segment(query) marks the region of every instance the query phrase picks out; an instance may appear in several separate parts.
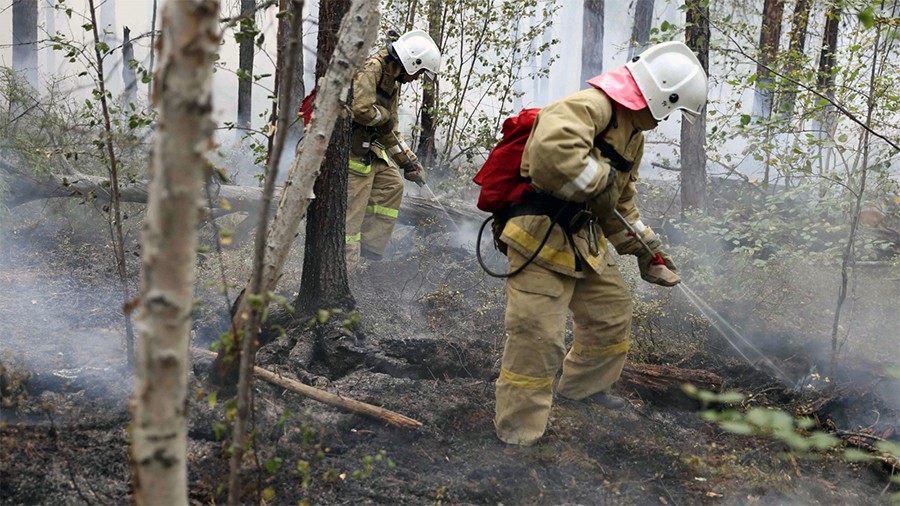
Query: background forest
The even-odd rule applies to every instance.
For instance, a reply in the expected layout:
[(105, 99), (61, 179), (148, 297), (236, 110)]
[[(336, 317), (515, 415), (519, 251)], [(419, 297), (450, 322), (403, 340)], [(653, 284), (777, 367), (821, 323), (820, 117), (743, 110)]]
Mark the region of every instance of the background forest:
[[(900, 1), (773, 0), (725, 1), (352, 0), (8, 0), (0, 3), (0, 281), (0, 321), (0, 504), (137, 503), (670, 504), (886, 504), (899, 500), (900, 347)], [(623, 64), (649, 44), (683, 40), (698, 54), (710, 77), (709, 104), (693, 125), (673, 116), (648, 134), (638, 191), (643, 217), (671, 246), (685, 283), (673, 290), (642, 285), (632, 258), (617, 259), (635, 295), (634, 342), (619, 390), (632, 407), (621, 415), (586, 406), (555, 405), (546, 441), (533, 448), (506, 448), (493, 437), (493, 388), (503, 344), (504, 287), (479, 268), (474, 251), (481, 219), (472, 178), (498, 140), (503, 120), (525, 107), (541, 107), (587, 86), (584, 80)], [(389, 31), (427, 30), (443, 51), (440, 78), (403, 87), (401, 129), (425, 164), (429, 187), (409, 185), (387, 258), (350, 277), (343, 260), (347, 141), (346, 88), (364, 59), (387, 42)], [(295, 111), (318, 82), (313, 122), (304, 128)], [(503, 269), (505, 258), (489, 253), (488, 264)]]

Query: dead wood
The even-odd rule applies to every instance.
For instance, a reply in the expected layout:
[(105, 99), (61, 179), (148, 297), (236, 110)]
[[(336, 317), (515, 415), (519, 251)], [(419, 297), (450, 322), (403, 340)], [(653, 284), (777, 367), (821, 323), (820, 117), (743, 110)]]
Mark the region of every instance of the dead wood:
[[(94, 176), (76, 172), (69, 174), (33, 174), (5, 161), (0, 160), (0, 173), (4, 174), (10, 188), (4, 202), (7, 207), (12, 208), (34, 200), (71, 197), (109, 202), (109, 178), (100, 176)], [(402, 224), (411, 226), (437, 224), (447, 221), (448, 217), (459, 225), (466, 223), (478, 223), (488, 216), (469, 203), (455, 200), (441, 200), (447, 215), (436, 202), (429, 198), (415, 195), (404, 195), (398, 221)], [(262, 199), (262, 189), (257, 187), (215, 184), (211, 188), (213, 210), (211, 215), (218, 217), (237, 212), (255, 214), (259, 209)], [(122, 202), (147, 204), (147, 180), (137, 180), (123, 185), (120, 192)], [(277, 188), (273, 199), (276, 203), (281, 198), (282, 188)], [(223, 199), (229, 202), (228, 208), (221, 207)]]
[[(254, 366), (254, 374), (259, 377), (271, 383), (282, 387), (293, 392), (334, 407), (380, 420), (397, 427), (421, 428), (423, 424), (416, 420), (390, 410), (328, 392), (299, 382), (280, 375), (258, 366)], [(192, 352), (210, 357), (217, 355), (213, 352), (198, 348), (192, 348)]]
[(680, 390), (683, 384), (690, 383), (702, 389), (717, 392), (721, 392), (724, 381), (722, 377), (707, 370), (687, 369), (669, 366), (635, 363), (628, 361), (625, 365), (620, 381), (620, 385), (629, 388), (641, 390), (648, 390), (658, 393)]

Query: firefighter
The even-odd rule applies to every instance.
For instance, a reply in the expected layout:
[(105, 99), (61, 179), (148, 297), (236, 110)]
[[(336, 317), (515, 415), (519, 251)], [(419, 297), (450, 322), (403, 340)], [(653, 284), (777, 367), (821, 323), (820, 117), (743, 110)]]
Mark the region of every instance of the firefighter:
[[(553, 399), (553, 383), (561, 365), (563, 371), (556, 390), (558, 397), (576, 401), (589, 401), (614, 410), (624, 408), (628, 402), (608, 392), (622, 372), (629, 345), (632, 305), (630, 292), (607, 248), (607, 239), (621, 255), (636, 255), (643, 280), (671, 287), (678, 276), (655, 276), (654, 258), (674, 272), (676, 268), (653, 229), (643, 224), (633, 198), (644, 146), (644, 133), (679, 109), (689, 121), (700, 113), (707, 99), (707, 77), (695, 54), (682, 42), (667, 42), (650, 47), (626, 65), (587, 81), (592, 86), (545, 107), (537, 116), (523, 153), (521, 173), (536, 188), (522, 203), (512, 206), (499, 239), (506, 245), (510, 273), (527, 263), (525, 269), (507, 281), (506, 340), (499, 377), (496, 383), (495, 433), (507, 444), (531, 445), (544, 435)], [(565, 327), (569, 309), (574, 315), (574, 343), (568, 351), (565, 345)], [(613, 213), (614, 209), (645, 241), (651, 254)]]
[(403, 177), (423, 187), (425, 183), (422, 165), (398, 131), (398, 104), (401, 84), (411, 82), (424, 75), (428, 79), (434, 79), (440, 65), (440, 51), (430, 36), (422, 30), (413, 30), (396, 39), (367, 60), (362, 70), (354, 76), (352, 109), (353, 117), (351, 137), (346, 225), (346, 258), (348, 270), (354, 272), (360, 261), (360, 255), (373, 260), (381, 259), (391, 236), (400, 208), (403, 191)]

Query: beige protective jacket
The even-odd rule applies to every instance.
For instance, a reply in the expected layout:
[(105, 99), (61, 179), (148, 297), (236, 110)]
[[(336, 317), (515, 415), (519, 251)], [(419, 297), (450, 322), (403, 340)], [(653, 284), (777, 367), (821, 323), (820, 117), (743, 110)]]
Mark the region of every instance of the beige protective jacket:
[[(656, 123), (612, 102), (602, 90), (591, 88), (576, 93), (549, 105), (538, 114), (523, 154), (521, 176), (530, 177), (535, 187), (560, 199), (591, 205), (610, 184), (616, 185), (619, 195), (616, 208), (632, 224), (641, 217), (634, 201), (636, 180), (644, 146), (643, 130), (655, 127)], [(623, 233), (625, 227), (612, 216), (599, 216), (599, 253), (593, 256), (589, 250), (587, 226), (573, 236), (574, 250), (561, 226), (554, 226), (548, 240), (535, 260), (537, 264), (555, 272), (578, 278), (584, 277), (584, 269), (590, 268), (599, 274), (604, 269), (607, 246), (604, 236), (612, 236), (614, 245), (627, 239)], [(538, 247), (551, 223), (551, 217), (542, 215), (512, 217), (504, 227), (501, 240), (510, 247), (529, 258)], [(604, 139), (626, 159), (634, 162), (631, 172), (621, 172), (611, 167), (610, 163), (593, 144), (594, 138), (605, 131)]]
[(354, 76), (352, 109), (354, 124), (351, 136), (350, 159), (350, 169), (365, 173), (371, 170), (368, 160), (370, 151), (390, 164), (403, 168), (416, 161), (416, 156), (411, 151), (398, 131), (397, 115), (401, 84), (396, 80), (403, 70), (399, 62), (393, 61), (389, 56), (387, 48), (383, 48), (376, 54), (368, 59), (363, 68)]

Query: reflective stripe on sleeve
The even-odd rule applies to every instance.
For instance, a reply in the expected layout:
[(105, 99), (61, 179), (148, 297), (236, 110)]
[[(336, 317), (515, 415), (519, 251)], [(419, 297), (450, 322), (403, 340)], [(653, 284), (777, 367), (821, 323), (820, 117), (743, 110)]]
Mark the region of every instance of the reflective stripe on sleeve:
[(598, 164), (594, 159), (589, 157), (588, 162), (579, 175), (562, 186), (558, 191), (559, 195), (566, 199), (570, 198), (577, 192), (584, 192), (598, 174)]
[(366, 165), (360, 162), (355, 161), (350, 159), (349, 164), (349, 168), (355, 172), (362, 174), (366, 174), (370, 173), (372, 169), (371, 165)]
[(554, 376), (546, 377), (533, 377), (514, 373), (505, 368), (501, 367), (499, 379), (508, 385), (515, 387), (532, 390), (551, 390)]
[(390, 217), (396, 219), (398, 216), (398, 210), (386, 207), (375, 205), (369, 205), (365, 210), (369, 213)]
[(353, 235), (345, 235), (345, 240), (346, 244), (350, 244), (358, 242), (362, 241), (361, 240), (361, 232)]

